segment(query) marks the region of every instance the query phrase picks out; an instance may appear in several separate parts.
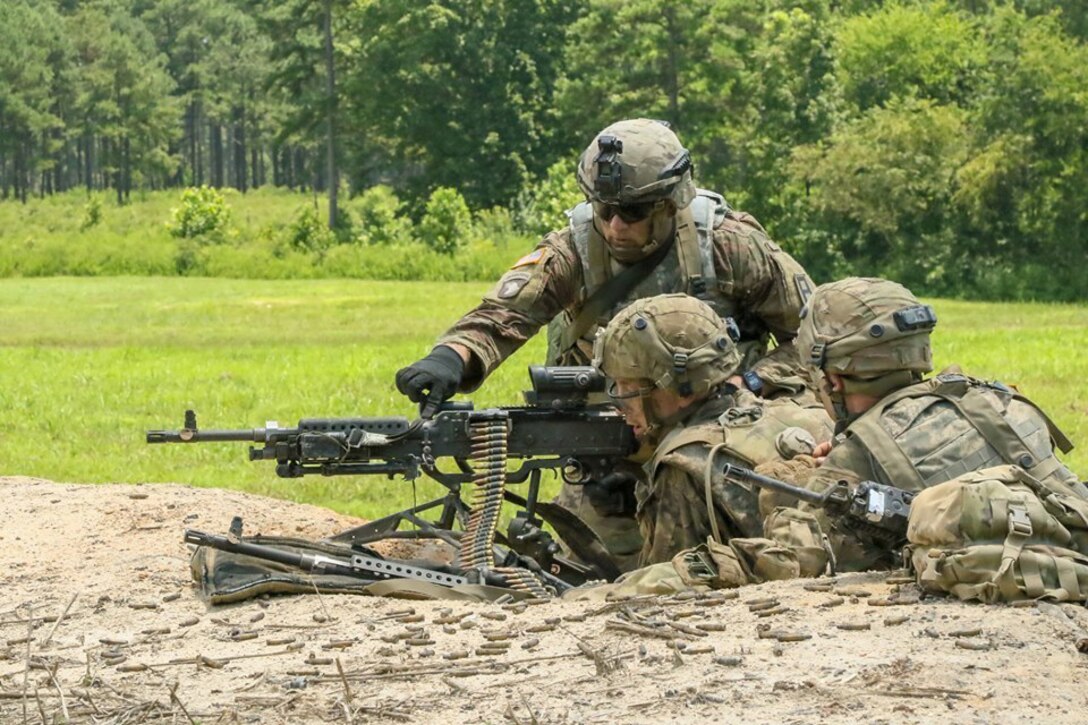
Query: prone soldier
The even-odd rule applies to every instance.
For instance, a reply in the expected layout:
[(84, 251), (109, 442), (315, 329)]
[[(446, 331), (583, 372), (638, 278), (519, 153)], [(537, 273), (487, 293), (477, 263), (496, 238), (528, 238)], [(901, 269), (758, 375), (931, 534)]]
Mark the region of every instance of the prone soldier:
[(609, 379), (609, 395), (641, 439), (655, 441), (653, 456), (646, 466), (647, 477), (637, 485), (637, 516), (644, 542), (639, 562), (642, 566), (668, 561), (682, 550), (703, 543), (710, 535), (719, 541), (762, 536), (763, 521), (758, 504), (758, 490), (742, 482), (707, 478), (708, 464), (719, 460), (750, 467), (812, 453), (818, 441), (828, 440), (832, 432), (831, 421), (818, 404), (807, 406), (792, 397), (768, 401), (730, 383), (742, 359), (732, 340), (738, 335), (730, 320), (722, 320), (710, 306), (692, 297), (678, 294), (657, 296), (633, 302), (613, 319), (596, 340), (594, 363)]
[[(843, 480), (852, 488), (862, 481), (873, 481), (916, 493), (967, 474), (1002, 465), (1016, 465), (1043, 484), (1087, 500), (1088, 490), (1055, 455), (1055, 448), (1067, 453), (1073, 445), (1039, 407), (1017, 391), (999, 382), (988, 382), (966, 376), (954, 366), (927, 380), (923, 376), (933, 369), (930, 335), (937, 322), (935, 311), (898, 283), (875, 278), (851, 278), (818, 287), (804, 310), (797, 345), (824, 406), (835, 421), (837, 437), (820, 452), (827, 454), (821, 465), (807, 476), (806, 487), (820, 492)], [(885, 547), (866, 545), (866, 535), (840, 520), (824, 522), (841, 570), (884, 568), (899, 565), (897, 553)]]
[[(758, 493), (763, 532), (743, 527), (730, 538), (724, 528), (666, 562), (629, 573), (621, 582), (587, 592), (592, 599), (611, 593), (661, 593), (693, 586), (730, 587), (772, 579), (820, 575), (830, 560), (840, 572), (899, 567), (903, 545), (909, 542), (913, 568), (927, 589), (990, 602), (1042, 596), (1083, 601), (1088, 591), (1088, 489), (1054, 454), (1071, 450), (1071, 443), (1037, 405), (1007, 385), (970, 378), (952, 367), (927, 380), (923, 376), (933, 370), (930, 338), (937, 314), (900, 284), (880, 279), (852, 278), (817, 287), (803, 313), (797, 343), (822, 404), (835, 422), (836, 435), (810, 455), (766, 463), (759, 468), (815, 492), (886, 485), (912, 499), (909, 525), (892, 538), (860, 517), (832, 516), (781, 493), (765, 490)], [(717, 492), (724, 466), (706, 440), (695, 450), (707, 462), (702, 480), (689, 480), (686, 486)], [(610, 329), (599, 343), (607, 349)], [(656, 556), (643, 563), (663, 562)]]

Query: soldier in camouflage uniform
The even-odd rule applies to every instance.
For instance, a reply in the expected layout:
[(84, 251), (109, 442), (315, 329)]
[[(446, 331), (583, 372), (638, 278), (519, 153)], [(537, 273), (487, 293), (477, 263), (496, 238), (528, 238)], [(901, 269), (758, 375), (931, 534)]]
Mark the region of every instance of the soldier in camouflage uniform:
[[(1002, 383), (980, 381), (949, 369), (926, 381), (922, 376), (933, 369), (929, 336), (936, 323), (935, 312), (898, 283), (877, 279), (853, 278), (818, 287), (805, 309), (797, 343), (823, 403), (836, 422), (838, 435), (821, 451), (827, 457), (804, 484), (820, 492), (841, 480), (853, 485), (866, 479), (916, 492), (965, 474), (1003, 464), (1018, 465), (1038, 480), (1088, 496), (1085, 486), (1055, 457), (1054, 446), (1067, 453), (1072, 444), (1035, 404)], [(889, 549), (867, 545), (866, 532), (852, 530), (842, 521), (824, 522), (842, 570), (895, 567), (898, 563)]]
[[(631, 301), (663, 293), (685, 292), (706, 301), (722, 318), (733, 317), (739, 325), (741, 362), (732, 383), (768, 397), (803, 393), (806, 387), (792, 341), (796, 333), (801, 308), (813, 285), (801, 266), (773, 242), (753, 216), (730, 209), (720, 194), (695, 188), (690, 155), (667, 125), (649, 119), (620, 121), (601, 131), (582, 155), (576, 178), (588, 200), (569, 211), (569, 226), (548, 234), (532, 252), (519, 259), (476, 308), (454, 323), (425, 358), (397, 372), (397, 388), (415, 402), (423, 403), (422, 416), (429, 417), (440, 402), (457, 392), (473, 392), (495, 368), (545, 325), (549, 325), (549, 364), (589, 364), (595, 332)], [(582, 491), (566, 487), (559, 500), (588, 521), (603, 537), (612, 552), (622, 557), (638, 551), (638, 533), (626, 511), (604, 519), (582, 500)], [(778, 345), (768, 353), (771, 338)]]
[[(1039, 493), (1069, 510), (1071, 526), (1084, 527), (1088, 488), (1055, 456), (1054, 447), (1068, 453), (1072, 445), (1041, 410), (1029, 400), (1004, 384), (969, 378), (952, 367), (928, 380), (922, 377), (932, 370), (930, 334), (936, 323), (935, 312), (900, 285), (886, 280), (853, 278), (817, 287), (803, 313), (797, 344), (824, 406), (836, 423), (837, 436), (816, 448), (818, 467), (808, 455), (760, 466), (767, 473), (820, 492), (843, 480), (852, 486), (867, 479), (917, 493), (976, 471), (993, 471), (1003, 465), (1025, 471), (1040, 484)], [(686, 588), (721, 588), (795, 576), (814, 576), (822, 573), (821, 541), (840, 571), (893, 568), (902, 563), (899, 554), (882, 533), (842, 519), (833, 520), (806, 504), (794, 509), (795, 499), (765, 491), (759, 493), (759, 510), (765, 515), (763, 537), (744, 540), (714, 537), (677, 555), (672, 561), (636, 570), (614, 584), (576, 592), (571, 598), (598, 598), (621, 594), (667, 593)], [(975, 528), (1000, 528), (1000, 522), (975, 521)], [(740, 533), (759, 537), (750, 527)], [(687, 525), (679, 517), (672, 526)]]
[(668, 561), (680, 551), (704, 542), (712, 534), (718, 541), (763, 535), (763, 519), (758, 508), (758, 492), (746, 485), (725, 481), (704, 482), (708, 460), (721, 458), (747, 467), (787, 459), (799, 453), (811, 453), (818, 442), (831, 438), (832, 422), (818, 404), (807, 407), (792, 397), (769, 401), (731, 383), (741, 359), (733, 340), (739, 336), (729, 320), (723, 321), (708, 304), (680, 293), (639, 300), (625, 308), (608, 325), (596, 340), (594, 363), (610, 380), (609, 394), (640, 438), (659, 441), (646, 468), (648, 476), (637, 486), (637, 518), (645, 541), (639, 559), (640, 566)]

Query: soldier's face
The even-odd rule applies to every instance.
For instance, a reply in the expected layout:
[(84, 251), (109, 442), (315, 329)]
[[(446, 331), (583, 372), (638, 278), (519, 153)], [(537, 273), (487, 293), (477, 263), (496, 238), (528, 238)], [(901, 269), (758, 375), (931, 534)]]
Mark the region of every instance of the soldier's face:
[(598, 226), (607, 244), (614, 250), (620, 253), (620, 258), (625, 254), (639, 253), (650, 242), (652, 226), (652, 216), (633, 222), (625, 221), (622, 215), (617, 213), (606, 220), (602, 217), (598, 216)]
[(616, 379), (612, 389), (612, 399), (628, 424), (632, 427), (636, 436), (640, 441), (646, 439), (653, 425), (657, 424), (675, 414), (684, 406), (685, 400), (672, 391), (647, 386), (649, 381), (634, 379)]

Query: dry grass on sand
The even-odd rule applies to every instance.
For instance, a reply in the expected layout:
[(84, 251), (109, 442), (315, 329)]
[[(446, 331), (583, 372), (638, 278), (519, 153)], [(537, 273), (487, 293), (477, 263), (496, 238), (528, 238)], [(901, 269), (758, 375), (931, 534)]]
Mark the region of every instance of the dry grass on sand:
[(767, 584), (701, 598), (648, 599), (608, 604), (554, 601), (530, 606), (407, 601), (347, 596), (283, 596), (209, 609), (189, 586), (188, 553), (180, 534), (186, 526), (222, 533), (236, 513), (246, 518), (247, 531), (318, 538), (357, 523), (327, 510), (234, 492), (169, 485), (81, 485), (0, 477), (0, 722), (359, 722), (687, 722), (691, 721), (802, 722), (1004, 721), (1081, 722), (1088, 707), (1088, 655), (1077, 651), (1074, 642), (1088, 635), (1088, 610), (1075, 606), (987, 607), (918, 597), (912, 588), (877, 574)]

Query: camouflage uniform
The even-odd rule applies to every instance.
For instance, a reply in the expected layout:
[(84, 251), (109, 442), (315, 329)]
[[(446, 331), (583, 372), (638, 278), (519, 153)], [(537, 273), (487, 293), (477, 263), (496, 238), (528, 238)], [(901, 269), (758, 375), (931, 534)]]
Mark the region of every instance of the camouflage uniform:
[[(1039, 480), (1067, 485), (1088, 495), (1078, 478), (1054, 456), (1054, 440), (1065, 450), (1069, 442), (1033, 403), (1001, 384), (982, 382), (957, 373), (947, 373), (895, 391), (848, 425), (823, 464), (805, 485), (820, 492), (842, 479), (853, 485), (867, 479), (915, 492), (972, 472), (1007, 463), (1019, 465)], [(863, 545), (843, 522), (825, 523), (841, 570), (897, 567), (898, 559), (886, 550)]]
[[(637, 516), (644, 542), (639, 561), (640, 566), (669, 561), (680, 551), (702, 544), (716, 531), (710, 520), (705, 481), (707, 459), (716, 445), (715, 459), (749, 467), (811, 453), (815, 442), (827, 440), (833, 432), (830, 419), (821, 407), (806, 407), (791, 399), (764, 401), (745, 390), (708, 400), (687, 422), (664, 437), (647, 467), (649, 484), (640, 484), (636, 490), (639, 503)], [(715, 480), (711, 488), (716, 530), (723, 541), (735, 538), (763, 537), (764, 523), (759, 507), (758, 491), (741, 483)]]
[[(569, 226), (548, 234), (533, 251), (519, 259), (477, 306), (438, 339), (430, 358), (398, 373), (398, 387), (413, 399), (434, 398), (436, 386), (442, 395), (476, 390), (492, 371), (544, 326), (549, 326), (548, 364), (583, 365), (590, 361), (594, 336), (615, 314), (637, 300), (665, 293), (685, 293), (706, 301), (721, 318), (732, 318), (739, 327), (742, 361), (737, 373), (745, 373), (745, 382), (766, 397), (811, 395), (793, 345), (801, 309), (813, 285), (802, 267), (769, 238), (762, 226), (750, 215), (731, 210), (719, 194), (695, 189), (690, 156), (667, 126), (644, 118), (615, 123), (602, 131), (581, 156), (577, 179), (588, 200), (569, 211)], [(638, 531), (629, 515), (601, 517), (585, 499), (581, 488), (564, 485), (558, 501), (578, 514), (599, 533), (614, 556), (632, 558), (639, 546)], [(649, 220), (650, 238), (635, 250), (610, 246), (600, 231), (615, 215), (635, 221)], [(615, 291), (615, 280), (631, 270), (647, 272), (627, 289)], [(463, 367), (452, 351), (460, 347), (472, 353)], [(768, 353), (772, 337), (777, 346)]]
[[(841, 430), (823, 464), (815, 468), (802, 456), (764, 472), (820, 492), (843, 480), (852, 486), (867, 479), (918, 493), (975, 472), (1021, 470), (1040, 483), (1034, 491), (1065, 518), (1072, 531), (1088, 530), (1088, 488), (1055, 457), (1054, 448), (1067, 452), (1072, 445), (1037, 406), (1011, 388), (946, 371), (927, 381), (921, 377), (933, 368), (929, 337), (937, 316), (899, 284), (875, 279), (849, 279), (816, 288), (804, 313), (797, 340), (798, 351), (811, 367), (810, 375)], [(693, 546), (677, 555), (671, 563), (637, 570), (616, 585), (591, 593), (600, 598), (612, 591), (633, 594), (689, 586), (718, 588), (821, 573), (820, 544), (824, 534), (839, 571), (899, 567), (902, 558), (863, 524), (827, 517), (824, 512), (785, 496), (764, 491), (759, 493), (759, 510), (764, 515), (762, 537), (750, 512), (735, 533), (748, 539), (692, 541)], [(1017, 561), (1015, 585), (996, 592), (990, 582), (960, 584), (966, 593), (985, 601), (1013, 600), (1032, 593), (1026, 566)], [(676, 454), (665, 454), (661, 461), (678, 469), (655, 477), (655, 483), (684, 490), (699, 482), (700, 460), (674, 463)], [(1080, 592), (1074, 599), (1086, 596), (1069, 576), (1075, 552), (1066, 552), (1066, 580), (1048, 582), (1052, 596)], [(850, 414), (846, 401), (849, 394), (870, 395), (877, 401), (860, 414)], [(695, 526), (691, 514), (673, 515), (669, 527)], [(977, 529), (1002, 528), (998, 520), (963, 521)], [(950, 517), (947, 501), (927, 502), (929, 509)], [(936, 545), (913, 552), (915, 569), (929, 548), (948, 556)], [(1088, 535), (1064, 535), (1088, 552)], [(1006, 540), (1004, 556), (998, 544), (998, 563), (1014, 561)], [(1062, 552), (1044, 545), (1053, 569)], [(840, 376), (840, 388), (833, 387), (829, 372)], [(911, 528), (925, 526), (911, 515)], [(662, 562), (666, 552), (644, 563)], [(943, 575), (956, 582), (948, 566)], [(995, 512), (1008, 502), (996, 501)], [(926, 561), (930, 571), (940, 567)], [(688, 503), (694, 511), (697, 496)]]
[[(681, 259), (681, 232), (656, 272), (643, 281), (614, 309), (609, 311), (585, 334), (564, 364), (588, 364), (595, 331), (631, 301), (664, 293), (699, 292), (721, 317), (733, 317), (741, 331), (740, 347), (745, 351), (746, 369), (756, 372), (770, 389), (779, 384), (793, 392), (804, 384), (798, 375), (800, 365), (792, 343), (799, 321), (799, 314), (812, 283), (800, 265), (772, 241), (754, 218), (742, 212), (725, 211), (710, 237), (713, 278), (693, 280), (684, 273), (687, 262)], [(579, 254), (571, 227), (548, 234), (535, 250), (517, 261), (476, 308), (465, 315), (436, 342), (440, 345), (458, 343), (471, 350), (480, 367), (467, 369), (459, 390), (471, 393), (503, 361), (556, 316), (575, 317), (593, 290), (626, 267), (609, 256), (602, 236), (593, 230), (586, 260)], [(678, 228), (691, 223), (689, 208), (677, 212)], [(766, 355), (768, 339), (773, 335), (779, 345)], [(571, 217), (580, 217), (585, 213), (576, 207)], [(587, 271), (600, 277), (596, 280), (587, 280)]]
[[(852, 278), (820, 287), (810, 301), (798, 338), (799, 352), (812, 368), (810, 374), (835, 410), (841, 431), (826, 461), (804, 485), (821, 492), (842, 479), (853, 485), (867, 479), (915, 492), (972, 472), (1002, 464), (1016, 464), (1041, 481), (1070, 485), (1084, 491), (1076, 476), (1054, 456), (1054, 445), (1067, 452), (1072, 445), (1039, 408), (1022, 395), (999, 383), (988, 383), (949, 371), (923, 382), (922, 375), (932, 369), (929, 335), (937, 320), (930, 307), (921, 305), (907, 289), (885, 280)], [(889, 551), (866, 544), (864, 532), (851, 531), (843, 521), (825, 522), (841, 569), (852, 570), (897, 565)], [(880, 398), (860, 416), (847, 413), (840, 393), (831, 392), (826, 373), (842, 375), (846, 393), (863, 393)]]
[[(767, 401), (746, 390), (733, 390), (727, 383), (741, 359), (725, 330), (730, 329), (708, 305), (685, 295), (663, 295), (634, 302), (611, 321), (596, 341), (593, 363), (612, 380), (652, 382), (652, 389), (639, 387), (645, 421), (659, 439), (642, 481), (636, 486), (637, 518), (644, 542), (639, 559), (640, 566), (669, 560), (682, 549), (705, 541), (712, 533), (723, 538), (758, 536), (763, 528), (756, 491), (746, 485), (715, 481), (709, 492), (704, 484), (707, 460), (720, 457), (748, 466), (811, 452), (817, 442), (830, 438), (832, 421), (818, 404), (807, 407), (790, 397)], [(672, 397), (679, 409), (659, 421), (661, 401), (650, 400), (657, 392)]]

